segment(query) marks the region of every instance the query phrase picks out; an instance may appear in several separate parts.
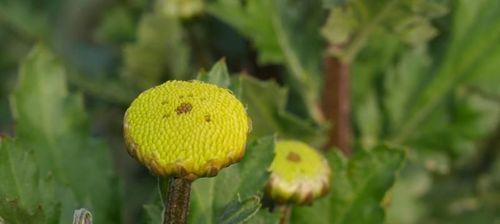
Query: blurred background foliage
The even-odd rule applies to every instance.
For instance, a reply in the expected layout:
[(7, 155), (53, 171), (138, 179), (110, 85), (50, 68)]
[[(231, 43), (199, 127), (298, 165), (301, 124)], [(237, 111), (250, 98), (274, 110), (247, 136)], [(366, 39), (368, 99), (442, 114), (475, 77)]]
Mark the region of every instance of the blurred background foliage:
[[(293, 210), (292, 223), (371, 223), (476, 223), (499, 223), (500, 217), (500, 0), (313, 0), (309, 1), (291, 0), (108, 0), (1, 0), (0, 5), (0, 137), (0, 175), (2, 181), (20, 178), (27, 184), (14, 189), (0, 183), (0, 197), (15, 196), (16, 200), (0, 204), (0, 212), (11, 214), (2, 218), (13, 223), (30, 223), (41, 217), (49, 223), (70, 219), (74, 206), (84, 206), (93, 211), (96, 223), (153, 223), (159, 212), (155, 181), (125, 153), (121, 129), (124, 110), (140, 91), (170, 79), (201, 79), (228, 87), (246, 104), (253, 123), (250, 151), (273, 147), (273, 134), (280, 138), (296, 138), (321, 148), (328, 137), (324, 132), (334, 124), (325, 122), (319, 106), (325, 78), (324, 58), (332, 57), (350, 65), (352, 120), (354, 135), (354, 156), (349, 159), (331, 151), (327, 156), (335, 172), (331, 194), (312, 206)], [(260, 209), (260, 198), (238, 184), (230, 192), (244, 192), (245, 198), (238, 194), (206, 201), (193, 199), (193, 220), (208, 219), (216, 223), (221, 220), (206, 214), (205, 208), (218, 215), (221, 206), (236, 197), (242, 211), (254, 214)], [(249, 175), (244, 167), (265, 167), (268, 162), (263, 156), (260, 163), (234, 167), (213, 181), (201, 180), (194, 191), (204, 192), (207, 184), (216, 189), (227, 184), (224, 179), (234, 175), (245, 179)], [(250, 223), (274, 223), (277, 218), (260, 210)], [(406, 160), (400, 151), (390, 150), (380, 144), (406, 149)], [(256, 189), (263, 183), (254, 182)]]

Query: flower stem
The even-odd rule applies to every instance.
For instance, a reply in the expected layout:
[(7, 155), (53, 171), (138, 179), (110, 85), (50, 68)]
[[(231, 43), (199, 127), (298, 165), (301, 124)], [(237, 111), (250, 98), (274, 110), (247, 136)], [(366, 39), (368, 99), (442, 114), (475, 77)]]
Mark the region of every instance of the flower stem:
[(189, 206), (191, 186), (191, 181), (181, 178), (167, 178), (169, 179), (160, 178), (160, 192), (161, 192), (164, 204), (164, 209), (163, 224), (183, 224), (187, 223), (187, 217)]
[(291, 205), (286, 204), (281, 206), (280, 211), (281, 214), (279, 224), (288, 224), (290, 219), (292, 207)]

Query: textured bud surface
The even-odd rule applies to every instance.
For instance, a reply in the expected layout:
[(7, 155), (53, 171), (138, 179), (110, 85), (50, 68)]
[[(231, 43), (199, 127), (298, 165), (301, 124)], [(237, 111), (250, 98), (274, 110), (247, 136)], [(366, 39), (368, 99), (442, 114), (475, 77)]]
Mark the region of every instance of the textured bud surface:
[(193, 180), (199, 177), (214, 176), (222, 168), (239, 161), (244, 154), (246, 140), (249, 129), (249, 119), (242, 104), (229, 90), (198, 81), (168, 81), (168, 82), (145, 91), (136, 98), (126, 112), (124, 120), (124, 133), (129, 153), (150, 170), (160, 176), (170, 176), (181, 177)]
[(271, 176), (266, 189), (268, 195), (274, 200), (281, 203), (287, 203), (289, 202), (301, 204), (309, 204), (315, 199), (327, 193), (329, 189), (330, 179), (330, 168), (325, 158), (314, 149), (302, 142), (285, 140), (276, 142), (276, 154), (271, 166)]

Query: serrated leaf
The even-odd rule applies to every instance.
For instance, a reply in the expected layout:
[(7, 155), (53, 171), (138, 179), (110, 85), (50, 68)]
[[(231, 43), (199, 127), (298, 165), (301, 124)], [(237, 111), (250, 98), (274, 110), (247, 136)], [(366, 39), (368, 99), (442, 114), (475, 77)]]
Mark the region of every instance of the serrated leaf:
[(234, 224), (243, 223), (247, 221), (252, 218), (252, 216), (256, 214), (259, 210), (261, 206), (260, 200), (262, 200), (257, 196), (253, 196), (243, 201), (237, 200), (232, 201), (223, 209), (223, 213), (218, 217), (217, 223), (226, 224)]
[(396, 25), (394, 29), (395, 31), (403, 42), (412, 45), (417, 46), (427, 42), (436, 36), (438, 32), (437, 29), (432, 26), (430, 21), (427, 18), (419, 16), (412, 16), (414, 17), (407, 18), (403, 20)]
[(274, 156), (274, 146), (275, 138), (272, 136), (267, 136), (253, 141), (248, 144), (245, 156), (241, 162), (221, 170), (217, 176), (212, 178), (202, 178), (197, 180), (193, 183), (191, 197), (191, 203), (189, 217), (190, 223), (218, 223), (223, 220), (227, 221), (234, 220), (247, 220), (255, 214), (254, 210), (258, 210), (257, 205), (260, 207), (260, 203), (255, 204), (255, 197), (259, 198), (266, 182), (269, 174), (267, 170)]
[(334, 7), (330, 10), (330, 16), (322, 30), (323, 34), (332, 46), (329, 53), (348, 63), (353, 61), (361, 50), (368, 44), (372, 34), (382, 30), (397, 34), (403, 42), (414, 45), (420, 45), (424, 44), (437, 35), (437, 30), (431, 24), (430, 20), (443, 16), (446, 12), (446, 8), (444, 4), (424, 0), (420, 1), (399, 1), (395, 0), (373, 1), (354, 0), (339, 4), (328, 4)]
[[(318, 30), (324, 17), (319, 1), (310, 1), (306, 2), (283, 0), (259, 0), (244, 2), (225, 0), (218, 0), (208, 5), (208, 11), (220, 19), (232, 26), (245, 36), (252, 40), (258, 50), (258, 60), (260, 64), (269, 64), (280, 63), (286, 65), (290, 75), (288, 81), (291, 86), (301, 92), (299, 100), (305, 105), (305, 109), (314, 120), (320, 121), (322, 116), (317, 103), (319, 99), (319, 88), (321, 57), (323, 46), (323, 42), (318, 34)], [(307, 22), (302, 18), (308, 18)]]
[(348, 160), (337, 151), (330, 153), (327, 157), (332, 169), (333, 177), (330, 192), (326, 197), (317, 201), (310, 207), (294, 207), (292, 216), (295, 223), (322, 223), (329, 224), (352, 223), (383, 223), (385, 214), (384, 209), (381, 203), (387, 191), (391, 188), (395, 181), (397, 172), (401, 167), (405, 159), (405, 155), (403, 151), (385, 146), (378, 146), (373, 149), (368, 151), (360, 150), (352, 158)]
[(38, 171), (38, 167), (32, 151), (22, 147), (13, 139), (8, 138), (0, 140), (0, 179), (2, 180), (0, 184), (0, 216), (8, 223), (22, 223), (26, 224), (31, 223), (55, 223), (60, 221), (60, 204), (56, 196), (56, 192), (54, 184), (54, 180), (49, 174), (43, 175)]
[(215, 64), (213, 66), (208, 73), (202, 71), (200, 72), (199, 73), (197, 78), (198, 80), (213, 84), (224, 88), (228, 88), (230, 84), (230, 79), (228, 70), (225, 61), (225, 59), (221, 59)]
[[(497, 123), (498, 111), (469, 105), (467, 98), (477, 98), (482, 95), (491, 100), (491, 105), (495, 104), (488, 91), (484, 92), (482, 87), (492, 90), (494, 79), (491, 75), (496, 69), (489, 60), (485, 60), (483, 65), (478, 64), (477, 71), (468, 71), (471, 75), (465, 75), (456, 82), (449, 83), (455, 74), (450, 74), (450, 79), (436, 79), (436, 73), (440, 71), (443, 61), (451, 60), (446, 56), (438, 60), (433, 52), (440, 49), (431, 49), (427, 46), (415, 46), (402, 48), (392, 35), (382, 32), (375, 32), (369, 43), (359, 56), (354, 66), (353, 80), (355, 97), (354, 101), (356, 124), (361, 133), (363, 145), (377, 144), (381, 139), (396, 140), (402, 142), (410, 146), (420, 153), (431, 150), (438, 150), (441, 158), (445, 152), (457, 159), (466, 155), (470, 155), (474, 150), (474, 142), (486, 136), (481, 134), (492, 130), (492, 126)], [(425, 111), (415, 106), (418, 101), (424, 101), (435, 105)], [(449, 160), (444, 160), (443, 164), (438, 165), (440, 172), (448, 170)], [(420, 122), (416, 123), (413, 110), (420, 110)], [(432, 96), (424, 90), (430, 88), (436, 90)], [(393, 48), (392, 53), (387, 56), (385, 50)], [(496, 56), (493, 51), (488, 58), (493, 60)], [(487, 102), (482, 102), (483, 107), (489, 107)], [(449, 47), (447, 42), (443, 42), (443, 47)], [(409, 124), (409, 119), (413, 120), (413, 124)], [(439, 89), (431, 86), (440, 85)], [(455, 39), (449, 35), (448, 39)], [(377, 53), (377, 57), (372, 56)], [(445, 88), (440, 88), (449, 85)]]
[[(24, 147), (33, 149), (35, 159), (39, 167), (39, 172), (43, 174), (51, 173), (57, 183), (68, 186), (70, 195), (74, 195), (79, 207), (85, 207), (92, 211), (99, 211), (94, 217), (96, 222), (110, 223), (120, 219), (120, 206), (115, 203), (118, 192), (108, 149), (103, 142), (91, 137), (85, 114), (81, 95), (68, 93), (65, 80), (66, 76), (64, 68), (53, 54), (44, 46), (38, 44), (23, 63), (20, 70), (18, 85), (11, 97), (12, 111), (17, 124), (16, 129), (16, 139)], [(75, 208), (67, 206), (63, 202), (62, 213), (70, 216)], [(64, 201), (67, 197), (61, 197), (60, 201)], [(69, 194), (64, 192), (57, 193), (63, 195)]]
[(251, 134), (256, 137), (259, 137), (276, 133), (281, 137), (288, 138), (294, 138), (309, 142), (320, 143), (322, 140), (322, 128), (317, 126), (311, 121), (304, 120), (295, 115), (285, 111), (285, 107), (288, 94), (287, 88), (279, 87), (277, 83), (270, 81), (260, 81), (248, 76), (242, 75), (239, 80), (239, 90), (241, 94), (241, 99), (243, 103), (247, 105), (250, 118), (252, 118), (252, 130)]
[(272, 1), (249, 1), (245, 8), (239, 1), (226, 0), (219, 0), (208, 5), (208, 11), (222, 20), (230, 24), (241, 32), (247, 36), (251, 36), (257, 49), (259, 49), (259, 62), (264, 63), (280, 63), (284, 61), (284, 57), (278, 42), (277, 34), (273, 32), (273, 28), (271, 16), (272, 12)]
[(409, 109), (414, 102), (415, 95), (419, 95), (418, 94), (424, 84), (424, 80), (428, 78), (430, 74), (426, 74), (430, 68), (430, 57), (426, 49), (422, 47), (410, 49), (400, 55), (397, 63), (389, 68), (384, 78), (384, 92), (385, 96), (383, 103), (388, 112), (388, 128), (390, 134), (399, 131), (396, 127), (399, 127), (409, 113)]
[(321, 30), (324, 37), (328, 40), (330, 44), (336, 45), (340, 45), (345, 44), (349, 41), (355, 30), (357, 26), (357, 22), (353, 12), (353, 9), (349, 7), (336, 7), (331, 10), (325, 25)]
[(500, 41), (500, 3), (494, 0), (482, 1), (475, 1), (471, 2), (458, 0), (452, 12), (452, 22), (453, 26), (443, 59), (442, 58), (431, 79), (425, 87), (421, 91), (409, 110), (408, 117), (405, 121), (397, 130), (401, 130), (398, 134), (394, 136), (395, 141), (402, 142), (410, 138), (412, 134), (423, 122), (458, 85), (465, 83), (470, 80), (474, 80), (474, 76), (482, 76), (481, 72), (488, 74), (496, 73), (500, 72), (499, 66), (490, 66), (497, 63), (490, 60), (496, 58), (500, 51), (500, 45), (496, 44)]

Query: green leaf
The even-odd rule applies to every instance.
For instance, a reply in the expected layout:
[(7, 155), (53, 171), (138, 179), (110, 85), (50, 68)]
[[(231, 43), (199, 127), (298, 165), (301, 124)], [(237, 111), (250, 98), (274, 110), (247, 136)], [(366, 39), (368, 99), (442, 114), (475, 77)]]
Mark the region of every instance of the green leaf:
[(245, 75), (239, 77), (239, 89), (243, 103), (247, 105), (249, 115), (252, 119), (252, 136), (259, 137), (276, 133), (281, 137), (286, 138), (294, 138), (303, 140), (309, 142), (320, 144), (322, 140), (323, 128), (317, 126), (311, 121), (304, 120), (293, 114), (285, 111), (286, 102), (288, 96), (288, 92), (286, 88), (279, 87), (277, 83), (270, 81), (260, 81)]
[(208, 5), (208, 11), (212, 14), (234, 27), (246, 36), (252, 37), (253, 42), (259, 51), (259, 62), (264, 63), (281, 63), (284, 61), (284, 57), (278, 41), (277, 33), (273, 31), (273, 26), (271, 16), (273, 13), (272, 1), (249, 1), (245, 7), (239, 1), (225, 0), (219, 0)]
[(394, 65), (390, 66), (384, 78), (384, 105), (387, 110), (389, 135), (399, 132), (397, 128), (401, 126), (407, 117), (409, 110), (414, 103), (415, 95), (418, 95), (424, 82), (429, 76), (428, 72), (430, 69), (430, 57), (427, 51), (424, 47), (420, 47), (404, 51), (398, 58), (399, 61)]
[(38, 7), (33, 5), (29, 2), (25, 2), (12, 0), (2, 1), (0, 4), (0, 13), (2, 16), (2, 21), (10, 26), (15, 29), (20, 33), (26, 38), (43, 38), (47, 37), (49, 32), (51, 28), (48, 23), (49, 17), (50, 7), (46, 7), (52, 5), (49, 3), (45, 4)]
[[(418, 78), (412, 73), (393, 74), (400, 71), (393, 68), (404, 56), (401, 55), (401, 51), (406, 49), (401, 46), (400, 40), (394, 35), (389, 34), (385, 32), (378, 31), (372, 34), (369, 42), (361, 52), (351, 66), (352, 103), (354, 120), (353, 125), (355, 130), (359, 130), (358, 140), (361, 144), (363, 148), (371, 148), (379, 143), (391, 126), (386, 116), (391, 116), (393, 115), (385, 112), (393, 108), (387, 108), (382, 102), (388, 101), (391, 97), (403, 97), (412, 94), (411, 89), (404, 84), (397, 81)], [(381, 83), (387, 76), (391, 77), (395, 76), (394, 81), (398, 84), (387, 88), (391, 91), (384, 92), (380, 87)], [(402, 110), (406, 107), (398, 104), (399, 101), (395, 103), (394, 108)], [(402, 66), (401, 71), (411, 70)], [(414, 64), (419, 64), (420, 60), (416, 60)], [(407, 59), (408, 63), (413, 62)]]
[(269, 174), (267, 170), (274, 156), (274, 147), (275, 137), (269, 136), (252, 141), (248, 144), (245, 156), (241, 162), (221, 170), (217, 176), (212, 178), (202, 178), (197, 180), (193, 183), (191, 197), (191, 206), (189, 216), (190, 223), (219, 223), (223, 221), (229, 223), (238, 223), (243, 220), (247, 220), (253, 216), (257, 212), (260, 207), (260, 198)]
[(183, 18), (188, 19), (197, 15), (203, 12), (204, 8), (204, 1), (202, 0), (157, 0), (155, 7), (160, 9), (159, 11), (168, 16)]
[(280, 220), (280, 214), (277, 212), (270, 212), (266, 209), (260, 209), (251, 219), (244, 223), (249, 224), (278, 224)]
[(354, 223), (383, 223), (385, 214), (384, 209), (381, 204), (387, 192), (394, 184), (398, 170), (401, 168), (405, 159), (405, 155), (403, 151), (385, 146), (378, 146), (369, 151), (360, 150), (352, 158), (348, 160), (337, 151), (333, 152), (328, 155), (329, 162), (333, 171), (332, 185), (328, 196), (315, 202), (311, 207), (294, 207), (292, 216), (295, 223), (323, 223), (327, 224)]
[(387, 223), (404, 223), (413, 224), (420, 223), (419, 220), (426, 215), (425, 214), (428, 207), (423, 202), (421, 199), (423, 195), (428, 192), (432, 184), (431, 173), (426, 171), (427, 170), (419, 164), (409, 162), (401, 172), (400, 176), (391, 191), (391, 199), (389, 207), (387, 209), (387, 217), (386, 219)]
[[(487, 151), (479, 157), (488, 157), (488, 159), (482, 159), (478, 160), (476, 156), (481, 154), (475, 154), (472, 160), (468, 163), (455, 170), (453, 175), (440, 176), (443, 178), (435, 178), (427, 182), (432, 183), (432, 187), (423, 192), (420, 192), (419, 202), (424, 206), (424, 212), (414, 223), (427, 223), (431, 222), (442, 223), (456, 223), (460, 224), (477, 223), (495, 223), (498, 219), (498, 211), (500, 191), (500, 154), (489, 154), (497, 150), (498, 142), (493, 144), (491, 148), (483, 148)], [(411, 189), (402, 189), (401, 195), (411, 193)], [(499, 133), (491, 133), (491, 136), (498, 139)], [(478, 171), (479, 168), (481, 175), (471, 174)], [(421, 181), (414, 184), (421, 185)], [(410, 212), (414, 215), (414, 210)]]
[(95, 32), (96, 39), (102, 42), (109, 43), (119, 43), (133, 39), (135, 26), (134, 21), (133, 15), (130, 9), (122, 5), (117, 6), (112, 8), (106, 12), (99, 26)]
[[(286, 65), (290, 75), (288, 81), (292, 87), (296, 88), (302, 98), (302, 102), (313, 119), (320, 121), (322, 116), (317, 103), (319, 99), (319, 82), (321, 75), (320, 69), (323, 46), (323, 42), (318, 34), (318, 30), (322, 22), (323, 15), (319, 1), (310, 1), (306, 2), (283, 0), (259, 0), (244, 2), (225, 0), (219, 0), (208, 5), (208, 11), (223, 21), (229, 24), (245, 36), (252, 40), (258, 50), (258, 60), (260, 64), (273, 64), (280, 63)], [(308, 18), (307, 22), (302, 18)]]
[(258, 212), (261, 206), (260, 199), (257, 195), (247, 199), (243, 201), (237, 200), (231, 202), (225, 207), (223, 212), (218, 218), (217, 223), (226, 224), (232, 224), (243, 223), (247, 221)]
[[(434, 85), (436, 74), (435, 69), (441, 67), (441, 63), (431, 63), (435, 61), (440, 62), (431, 53), (440, 49), (429, 49), (424, 45), (405, 47), (401, 45), (394, 35), (379, 31), (374, 33), (370, 40), (359, 56), (354, 65), (353, 83), (354, 87), (354, 110), (356, 127), (360, 131), (362, 144), (366, 149), (382, 140), (397, 140), (415, 149), (417, 153), (426, 155), (433, 160), (444, 161), (433, 170), (440, 173), (449, 171), (450, 158), (442, 159), (447, 154), (452, 156), (453, 160), (458, 160), (472, 154), (475, 149), (475, 142), (487, 136), (485, 134), (492, 130), (497, 123), (498, 111), (492, 108), (499, 103), (495, 102), (494, 89), (491, 84), (495, 79), (490, 76), (495, 71), (494, 66), (481, 66), (480, 70), (487, 73), (474, 72), (475, 75), (466, 76), (458, 82), (453, 83), (445, 92), (437, 93), (431, 98), (441, 98), (432, 110), (426, 111), (424, 116), (420, 122), (409, 129), (409, 119), (414, 119), (412, 110), (416, 110), (415, 103), (424, 99), (424, 90)], [(448, 47), (448, 43), (444, 42), (441, 47)], [(446, 55), (442, 60), (448, 60)], [(431, 153), (431, 150), (440, 151)], [(449, 82), (443, 78), (443, 82)]]
[(141, 89), (149, 88), (166, 79), (166, 76), (175, 79), (185, 79), (189, 78), (188, 64), (189, 60), (189, 49), (183, 38), (184, 35), (182, 27), (178, 18), (166, 16), (158, 12), (153, 12), (143, 16), (139, 24), (136, 43), (126, 45), (124, 49), (124, 63), (122, 73), (124, 78)]
[(420, 125), (421, 131), (413, 134), (406, 142), (417, 150), (419, 157), (431, 157), (426, 159), (418, 158), (425, 164), (434, 164), (431, 166), (427, 166), (428, 170), (433, 172), (445, 174), (450, 172), (450, 165), (459, 164), (472, 159), (475, 154), (481, 153), (480, 144), (477, 143), (488, 137), (497, 127), (500, 121), (500, 108), (497, 102), (493, 102), (476, 94), (458, 90), (452, 94), (446, 101), (448, 103), (438, 106), (427, 118), (426, 122)]
[(466, 83), (470, 80), (474, 80), (476, 76), (489, 75), (500, 72), (499, 66), (490, 66), (496, 63), (500, 50), (500, 45), (496, 44), (500, 41), (500, 2), (493, 0), (471, 2), (467, 1), (457, 0), (454, 5), (452, 20), (452, 29), (443, 59), (441, 59), (431, 79), (415, 100), (410, 110), (408, 118), (405, 121), (397, 130), (401, 130), (398, 134), (394, 136), (394, 141), (403, 142), (409, 138), (415, 131), (443, 101), (453, 89), (460, 84)]
[(145, 211), (145, 223), (152, 224), (157, 224), (162, 223), (163, 210), (161, 204), (149, 204), (143, 206), (143, 210)]
[(54, 181), (50, 175), (41, 175), (39, 171), (32, 151), (21, 147), (14, 139), (7, 138), (5, 139), (0, 139), (0, 178), (2, 182), (0, 185), (0, 216), (8, 223), (44, 223), (59, 222), (60, 210), (60, 206), (55, 196)]
[(437, 30), (431, 24), (431, 20), (444, 15), (447, 11), (443, 3), (438, 3), (424, 0), (418, 1), (405, 1), (391, 0), (375, 1), (354, 0), (339, 4), (327, 4), (333, 6), (326, 24), (322, 29), (322, 33), (332, 46), (329, 51), (332, 54), (347, 62), (351, 62), (356, 58), (358, 54), (368, 43), (373, 33), (383, 30), (397, 35), (402, 42), (415, 46), (425, 44), (437, 35)]
[(408, 44), (416, 46), (426, 43), (433, 38), (437, 36), (438, 32), (432, 25), (430, 20), (424, 17), (420, 16), (411, 16), (413, 17), (406, 18), (399, 22), (394, 29), (396, 33), (402, 41)]
[[(465, 75), (466, 71), (456, 71), (465, 74), (462, 78), (450, 83), (456, 74), (449, 73), (449, 79), (436, 79), (436, 75), (442, 68), (444, 61), (450, 60), (450, 55), (445, 54), (441, 55), (431, 54), (451, 47), (447, 40), (435, 46), (431, 45), (405, 46), (395, 34), (378, 30), (372, 34), (369, 42), (360, 53), (353, 66), (354, 113), (356, 129), (359, 130), (362, 145), (367, 148), (379, 143), (384, 139), (406, 144), (422, 155), (429, 158), (424, 160), (443, 161), (432, 170), (441, 173), (448, 172), (450, 163), (472, 154), (475, 150), (475, 142), (485, 137), (487, 133), (493, 129), (498, 119), (498, 111), (491, 108), (498, 104), (494, 94), (497, 87), (493, 85), (497, 68), (491, 65), (496, 53), (492, 52), (483, 63), (479, 64), (476, 71), (468, 71), (469, 75)], [(416, 103), (425, 101), (434, 105), (427, 105), (423, 108), (417, 108)], [(419, 111), (420, 121), (416, 123), (415, 110)], [(430, 88), (436, 90), (432, 96), (425, 91)], [(446, 40), (456, 39), (453, 35), (441, 37)], [(432, 85), (444, 85), (437, 88)], [(445, 156), (452, 155), (451, 160)], [(427, 106), (427, 111), (422, 110)], [(451, 13), (456, 14), (456, 10)]]
[(324, 37), (328, 40), (330, 44), (335, 45), (339, 45), (346, 44), (354, 33), (357, 27), (357, 22), (352, 8), (348, 7), (336, 7), (331, 9), (331, 10), (325, 25), (321, 30)]
[[(45, 46), (37, 45), (22, 64), (20, 70), (17, 87), (11, 97), (13, 115), (17, 124), (16, 129), (16, 140), (24, 147), (32, 149), (40, 173), (45, 175), (51, 173), (56, 183), (61, 185), (68, 186), (70, 193), (64, 193), (74, 195), (77, 202), (76, 208), (64, 202), (62, 213), (71, 216), (74, 209), (84, 207), (93, 212), (100, 211), (93, 216), (95, 221), (101, 223), (115, 222), (120, 220), (120, 207), (116, 202), (118, 198), (118, 191), (110, 155), (108, 149), (103, 142), (91, 137), (87, 118), (85, 114), (81, 95), (68, 93), (65, 78), (65, 70), (56, 57)], [(61, 202), (67, 197), (60, 197)]]
[(199, 73), (197, 78), (198, 80), (217, 85), (224, 88), (228, 88), (230, 84), (229, 72), (228, 71), (225, 61), (225, 59), (221, 59), (215, 64), (213, 66), (209, 72), (208, 73), (201, 71)]

